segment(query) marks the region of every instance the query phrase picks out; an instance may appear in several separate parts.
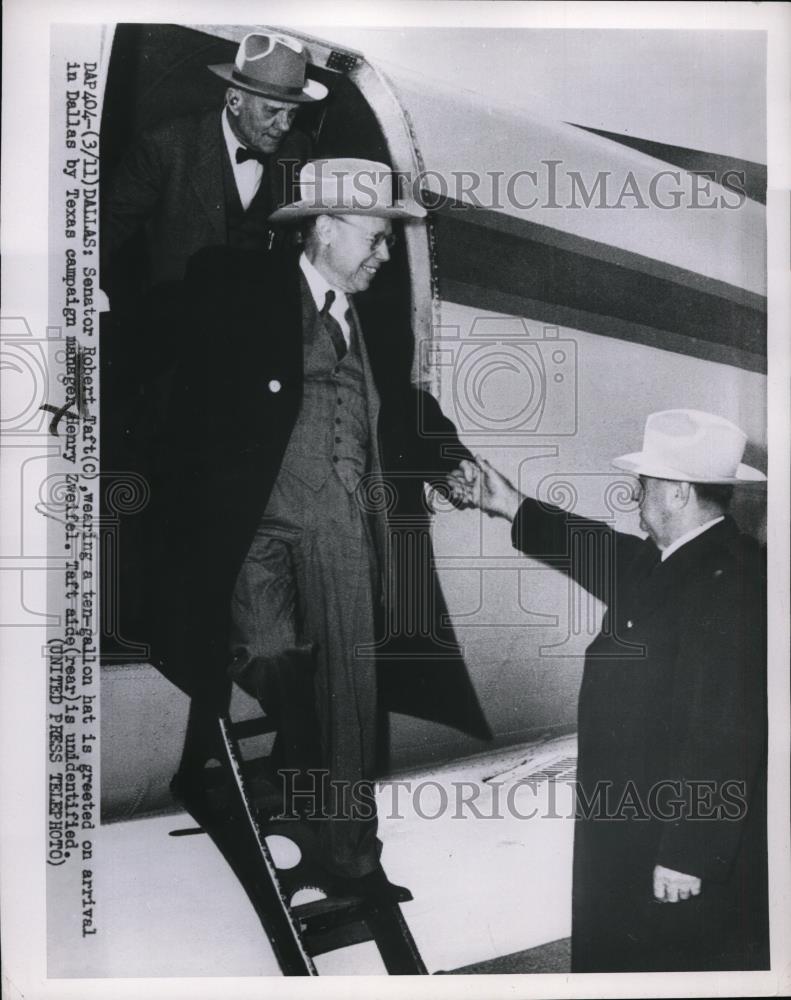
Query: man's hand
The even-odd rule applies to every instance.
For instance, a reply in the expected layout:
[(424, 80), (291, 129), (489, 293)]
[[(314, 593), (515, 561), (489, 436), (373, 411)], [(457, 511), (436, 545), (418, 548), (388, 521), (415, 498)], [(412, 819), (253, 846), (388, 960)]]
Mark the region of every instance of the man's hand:
[(479, 477), (479, 469), (474, 462), (464, 459), (460, 463), (457, 469), (448, 474), (447, 479), (450, 492), (450, 498), (454, 505), (462, 509), (478, 506), (478, 498), (480, 494)]
[(698, 877), (679, 872), (660, 865), (654, 867), (653, 878), (654, 899), (664, 902), (676, 903), (680, 900), (686, 900), (701, 893), (701, 881)]
[(525, 497), (485, 459), (477, 455), (475, 463), (465, 460), (461, 461), (458, 469), (449, 474), (448, 479), (452, 498), (459, 507), (477, 507), (490, 516), (499, 516), (512, 520)]
[(480, 472), (478, 484), (479, 492), (477, 499), (477, 505), (490, 516), (498, 516), (513, 520), (521, 504), (525, 498), (516, 487), (489, 463), (486, 459), (476, 455), (476, 460)]

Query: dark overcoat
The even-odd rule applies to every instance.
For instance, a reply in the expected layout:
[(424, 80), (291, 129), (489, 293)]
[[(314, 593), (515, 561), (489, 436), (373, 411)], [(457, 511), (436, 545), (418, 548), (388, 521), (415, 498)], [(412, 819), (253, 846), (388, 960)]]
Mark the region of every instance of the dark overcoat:
[[(526, 499), (515, 518), (512, 537), (516, 548), (558, 567), (607, 605), (600, 632), (587, 649), (578, 710), (579, 746), (574, 854), (572, 955), (573, 971), (588, 972), (765, 968), (768, 964), (765, 769), (766, 737), (765, 552), (728, 517), (672, 553), (664, 563), (654, 543)], [(652, 875), (655, 864), (701, 878), (701, 896), (673, 904), (653, 901)]]
[[(300, 405), (302, 390), (302, 313), (299, 269), (295, 258), (276, 266), (262, 254), (215, 247), (198, 254), (189, 266), (183, 302), (187, 328), (178, 338), (188, 345), (176, 368), (161, 432), (149, 514), (155, 544), (150, 552), (155, 645), (164, 672), (189, 694), (212, 699), (226, 679), (231, 591), (269, 497)], [(391, 608), (382, 608), (379, 684), (385, 708), (449, 724), (482, 738), (491, 736), (456, 643), (433, 566), (424, 484), (441, 478), (469, 454), (431, 396), (410, 386), (407, 367), (392, 362), (386, 316), (378, 329), (363, 317), (363, 333), (380, 399), (378, 439), (385, 488), (368, 496), (367, 503), (384, 506), (391, 536), (408, 533), (408, 542), (394, 547), (419, 555), (398, 564), (403, 576), (391, 595), (398, 593), (400, 602), (419, 602), (414, 613), (388, 614)]]

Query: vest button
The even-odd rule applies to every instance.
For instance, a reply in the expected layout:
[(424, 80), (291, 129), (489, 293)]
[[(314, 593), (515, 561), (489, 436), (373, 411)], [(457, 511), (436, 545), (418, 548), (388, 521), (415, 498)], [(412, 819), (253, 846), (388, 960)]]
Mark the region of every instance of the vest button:
[(333, 455), (332, 459), (334, 463), (337, 463), (339, 461), (339, 457), (337, 455)]
[(335, 438), (335, 443), (339, 443), (341, 442), (341, 438), (337, 436)]
[(337, 402), (340, 405), (342, 405), (343, 401), (344, 400), (340, 397), (338, 397)]
[(342, 421), (341, 422), (341, 418), (337, 417), (339, 418), (335, 418), (335, 423), (336, 425), (340, 425)]
[(269, 381), (268, 386), (269, 391), (273, 393), (277, 393), (281, 390), (282, 386), (280, 380), (274, 379)]

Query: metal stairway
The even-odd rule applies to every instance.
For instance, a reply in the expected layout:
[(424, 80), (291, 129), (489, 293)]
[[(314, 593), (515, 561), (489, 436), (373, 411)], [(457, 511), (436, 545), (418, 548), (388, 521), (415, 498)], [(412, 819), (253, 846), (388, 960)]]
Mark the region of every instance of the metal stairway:
[[(274, 732), (275, 726), (264, 717), (234, 724), (227, 714), (192, 713), (186, 744), (192, 748), (170, 786), (174, 795), (200, 826), (200, 830), (178, 831), (180, 835), (203, 832), (209, 835), (243, 886), (266, 933), (284, 975), (318, 976), (313, 958), (331, 951), (370, 940), (376, 944), (389, 975), (423, 975), (428, 973), (398, 904), (386, 893), (339, 894), (331, 879), (318, 862), (318, 840), (307, 819), (277, 819), (282, 804), (277, 789), (268, 779), (268, 757), (245, 761), (238, 742), (243, 738)], [(274, 834), (288, 838), (299, 848), (300, 860), (293, 868), (277, 868), (265, 838)], [(324, 893), (324, 898), (295, 905), (291, 902), (298, 890), (311, 887)], [(388, 881), (381, 870), (382, 885)]]

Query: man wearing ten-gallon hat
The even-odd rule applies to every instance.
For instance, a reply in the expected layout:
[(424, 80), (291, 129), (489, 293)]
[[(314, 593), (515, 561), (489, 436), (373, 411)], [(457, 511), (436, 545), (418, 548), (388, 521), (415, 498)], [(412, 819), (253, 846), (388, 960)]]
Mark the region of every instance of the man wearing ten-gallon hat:
[[(161, 592), (155, 599), (164, 625), (161, 648), (166, 673), (193, 696), (193, 714), (221, 703), (223, 686), (232, 678), (276, 718), (278, 765), (297, 771), (298, 792), (317, 787), (308, 769), (320, 770), (346, 797), (321, 798), (330, 818), (318, 821), (321, 862), (335, 889), (408, 896), (382, 879), (372, 785), (378, 741), (377, 694), (385, 695), (389, 707), (488, 736), (487, 727), (446, 619), (447, 612), (434, 574), (423, 491), (425, 482), (443, 481), (469, 454), (431, 396), (410, 386), (409, 368), (388, 363), (388, 318), (363, 328), (354, 302), (389, 262), (395, 225), (418, 225), (426, 211), (415, 202), (393, 200), (394, 175), (386, 164), (358, 159), (311, 160), (300, 172), (300, 199), (275, 211), (272, 223), (301, 228), (304, 251), (275, 272), (260, 255), (219, 248), (203, 251), (192, 260), (186, 280), (187, 324), (194, 347), (179, 367), (167, 430), (170, 440), (166, 479), (152, 491), (163, 525)], [(398, 625), (420, 621), (433, 615), (431, 628), (402, 638)], [(394, 521), (402, 514), (411, 536), (400, 543)], [(183, 768), (191, 767), (187, 745)]]
[(203, 246), (226, 245), (257, 249), (271, 246), (274, 234), (267, 220), (272, 211), (291, 197), (291, 180), (311, 152), (308, 137), (292, 127), (299, 108), (326, 98), (327, 87), (308, 77), (309, 54), (301, 43), (286, 36), (250, 33), (241, 41), (234, 63), (208, 66), (209, 70), (228, 84), (224, 108), (167, 121), (142, 136), (119, 167), (103, 200), (102, 237), (103, 286), (109, 293), (114, 258), (132, 236), (145, 226), (150, 284), (182, 279), (188, 259)]
[(456, 489), (488, 514), (510, 519), (514, 547), (563, 571), (607, 606), (600, 632), (587, 649), (578, 712), (578, 763), (573, 885), (572, 970), (578, 972), (768, 969), (766, 801), (766, 628), (765, 551), (727, 515), (732, 490), (766, 480), (763, 474), (741, 462), (747, 435), (723, 417), (687, 408), (651, 413), (646, 422), (642, 451), (614, 458), (613, 465), (638, 477), (634, 491), (646, 540), (526, 497), (487, 463), (467, 464), (457, 476)]

